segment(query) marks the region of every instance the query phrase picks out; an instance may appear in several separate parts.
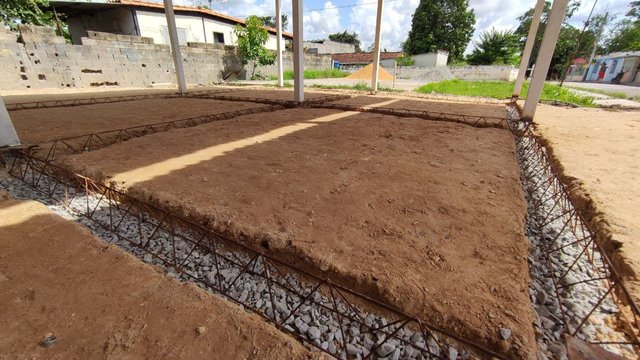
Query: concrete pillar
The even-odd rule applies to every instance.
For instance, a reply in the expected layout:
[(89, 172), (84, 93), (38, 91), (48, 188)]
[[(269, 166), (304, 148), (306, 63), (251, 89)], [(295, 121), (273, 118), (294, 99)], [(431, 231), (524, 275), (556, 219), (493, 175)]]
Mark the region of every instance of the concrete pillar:
[(535, 7), (526, 42), (522, 56), (516, 81), (513, 94), (513, 98), (517, 99), (520, 95), (524, 81), (527, 68), (529, 64), (533, 46), (535, 45), (536, 35), (538, 30), (542, 12), (545, 4), (545, 0), (538, 0)]
[(178, 38), (173, 7), (172, 0), (164, 0), (164, 6), (170, 40), (170, 43), (173, 57), (176, 73), (179, 92), (181, 94), (186, 94), (187, 90), (182, 60)]
[(6, 107), (2, 98), (0, 96), (0, 148), (7, 146), (16, 146), (21, 145), (17, 134), (15, 130)]
[(303, 35), (303, 0), (293, 0), (293, 34), (294, 38), (293, 43), (293, 54), (294, 76), (294, 100), (297, 102), (304, 102), (304, 58)]
[(372, 80), (371, 88), (374, 92), (377, 91), (378, 83), (378, 77), (380, 58), (381, 27), (382, 16), (383, 8), (383, 0), (378, 0), (377, 8), (376, 29), (374, 43), (373, 63)]
[(281, 4), (281, 0), (275, 0), (276, 17), (276, 21), (277, 51), (278, 77), (278, 87), (284, 87), (283, 70), (283, 66), (282, 43), (282, 23)]
[(569, 0), (555, 0), (553, 4), (544, 35), (536, 61), (536, 69), (529, 87), (528, 94), (524, 106), (522, 119), (526, 121), (532, 121), (534, 117), (541, 95), (546, 77), (555, 48), (564, 18), (567, 5)]

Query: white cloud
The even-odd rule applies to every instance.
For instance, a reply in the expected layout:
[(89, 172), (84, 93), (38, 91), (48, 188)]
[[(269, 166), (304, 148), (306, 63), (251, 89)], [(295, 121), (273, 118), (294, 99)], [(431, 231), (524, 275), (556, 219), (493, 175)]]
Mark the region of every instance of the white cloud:
[[(391, 51), (395, 51), (400, 50), (402, 42), (406, 40), (409, 31), (411, 27), (411, 22), (412, 16), (420, 0), (396, 0), (384, 4), (382, 20), (381, 35), (381, 48)], [(367, 49), (374, 41), (375, 33), (377, 4), (372, 4), (372, 0), (358, 0), (358, 4), (368, 4), (351, 8), (348, 29), (350, 31), (356, 31), (359, 35), (362, 49)]]
[(326, 39), (329, 34), (335, 33), (341, 30), (340, 19), (340, 12), (331, 1), (327, 1), (324, 5), (324, 11), (312, 11), (303, 15), (304, 35), (304, 40), (313, 40)]

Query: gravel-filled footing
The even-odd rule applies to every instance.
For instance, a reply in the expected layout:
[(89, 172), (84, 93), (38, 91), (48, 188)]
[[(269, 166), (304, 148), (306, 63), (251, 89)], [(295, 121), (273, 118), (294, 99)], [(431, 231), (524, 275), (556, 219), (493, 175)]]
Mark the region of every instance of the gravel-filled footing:
[[(604, 279), (606, 273), (601, 252), (589, 242), (593, 239), (566, 195), (556, 187), (560, 181), (556, 174), (552, 172), (544, 148), (535, 146), (536, 140), (530, 132), (516, 139), (518, 159), (523, 170), (522, 178), (528, 205), (528, 215), (525, 232), (531, 244), (529, 257), (531, 284), (529, 291), (536, 318), (536, 334), (542, 359), (567, 359), (567, 353), (563, 336), (571, 334), (579, 327), (575, 337), (588, 342), (628, 342), (625, 334), (618, 329), (621, 312), (611, 293), (607, 294), (609, 287)], [(625, 355), (636, 354), (631, 345), (605, 344), (604, 348), (617, 354)], [(512, 107), (509, 112), (513, 121), (519, 119)], [(523, 125), (513, 122), (514, 127)], [(598, 305), (599, 300), (604, 297), (603, 301)]]

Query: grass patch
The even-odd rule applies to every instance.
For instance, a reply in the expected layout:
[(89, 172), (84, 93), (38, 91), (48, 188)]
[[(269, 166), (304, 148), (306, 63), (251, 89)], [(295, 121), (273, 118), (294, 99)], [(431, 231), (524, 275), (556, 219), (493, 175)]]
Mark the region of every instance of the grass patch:
[[(311, 79), (334, 78), (340, 78), (345, 77), (351, 73), (343, 71), (336, 69), (328, 69), (324, 70), (304, 70), (304, 79)], [(288, 70), (283, 72), (283, 78), (286, 80), (293, 80), (294, 76), (294, 72), (292, 70)], [(277, 76), (269, 76), (269, 80), (277, 80)]]
[[(338, 89), (347, 90), (368, 91), (372, 91), (371, 87), (364, 82), (360, 82), (353, 85), (329, 85), (315, 84), (310, 87), (316, 88), (323, 89)], [(378, 91), (391, 92), (402, 92), (402, 90), (394, 89), (382, 86), (378, 83)]]
[[(511, 98), (514, 86), (514, 82), (498, 81), (465, 81), (456, 79), (423, 85), (414, 91), (420, 93), (434, 93), (478, 97), (501, 99), (506, 99)], [(565, 88), (561, 88), (556, 85), (544, 84), (541, 100), (546, 101), (556, 101), (568, 103), (586, 107), (595, 107), (593, 97), (578, 95), (573, 93)], [(525, 82), (521, 96), (525, 97), (528, 90), (528, 82)]]

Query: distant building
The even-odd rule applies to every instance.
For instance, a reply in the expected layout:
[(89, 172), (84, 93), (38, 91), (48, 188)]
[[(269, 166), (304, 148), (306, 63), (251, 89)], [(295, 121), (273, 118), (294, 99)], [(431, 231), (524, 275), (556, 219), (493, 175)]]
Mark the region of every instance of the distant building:
[[(115, 34), (139, 36), (153, 38), (155, 44), (169, 44), (169, 36), (163, 4), (134, 0), (50, 0), (49, 7), (54, 8), (67, 21), (73, 44), (81, 44), (81, 37), (87, 37), (89, 31), (105, 32)], [(178, 40), (181, 45), (187, 45), (187, 41), (221, 45), (235, 45), (237, 40), (233, 30), (237, 24), (244, 24), (244, 20), (199, 7), (181, 6), (174, 6), (174, 10), (178, 35)], [(277, 47), (276, 30), (268, 27), (269, 39), (265, 46), (274, 51)], [(283, 40), (293, 39), (292, 33), (283, 32)]]
[(311, 53), (320, 54), (330, 54), (351, 53), (355, 53), (356, 50), (355, 45), (332, 41), (332, 40), (324, 39), (326, 40), (306, 41), (304, 42), (304, 46), (307, 52)]
[(586, 72), (583, 81), (606, 82), (611, 82), (621, 71), (623, 74), (620, 83), (640, 85), (640, 51), (635, 51), (631, 52), (618, 52), (595, 57)]
[[(373, 62), (373, 52), (363, 52), (357, 53), (353, 53), (332, 54), (332, 59), (334, 63), (338, 63), (341, 69), (345, 70), (358, 69)], [(448, 59), (448, 52), (444, 51), (439, 51), (432, 53), (428, 53), (413, 55), (411, 57), (414, 61), (414, 67), (427, 67), (446, 66)], [(398, 57), (402, 56), (403, 52), (380, 52), (380, 63), (382, 67), (389, 68), (394, 67), (395, 62)]]

